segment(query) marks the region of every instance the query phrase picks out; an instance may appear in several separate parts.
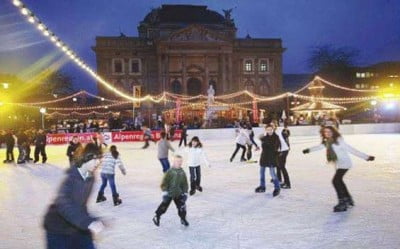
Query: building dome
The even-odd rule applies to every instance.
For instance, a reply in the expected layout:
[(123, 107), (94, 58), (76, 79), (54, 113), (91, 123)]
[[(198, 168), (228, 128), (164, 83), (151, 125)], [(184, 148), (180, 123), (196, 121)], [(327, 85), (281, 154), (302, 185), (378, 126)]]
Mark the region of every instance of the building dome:
[(144, 19), (141, 23), (152, 24), (152, 25), (165, 23), (166, 24), (195, 24), (227, 24), (225, 17), (217, 12), (207, 9), (207, 6), (191, 5), (162, 5), (161, 7), (153, 9), (151, 12), (146, 15)]

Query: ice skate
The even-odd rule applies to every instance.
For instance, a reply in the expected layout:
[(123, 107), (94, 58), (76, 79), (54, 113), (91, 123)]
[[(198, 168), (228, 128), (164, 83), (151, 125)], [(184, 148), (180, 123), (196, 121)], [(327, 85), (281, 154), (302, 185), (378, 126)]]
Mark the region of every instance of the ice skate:
[(98, 194), (96, 201), (96, 203), (98, 203), (103, 202), (107, 200), (105, 196), (103, 195)]
[(203, 191), (203, 188), (201, 186), (197, 186), (196, 189), (201, 192)]
[(197, 192), (195, 191), (197, 190), (194, 189), (190, 190), (189, 194), (192, 196), (193, 195)]
[(156, 215), (157, 216), (154, 216), (152, 220), (154, 224), (158, 227), (160, 226), (160, 216)]
[(256, 188), (255, 191), (257, 193), (263, 193), (267, 190), (265, 189), (267, 188), (260, 186)]
[(334, 207), (334, 212), (342, 212), (347, 211), (347, 205), (345, 200), (344, 199), (340, 199), (338, 204)]
[(280, 189), (278, 188), (279, 189), (274, 189), (273, 193), (273, 197), (275, 197), (279, 195), (280, 193)]
[(283, 184), (281, 184), (281, 188), (284, 189), (291, 189), (291, 186), (285, 183)]
[(181, 224), (187, 227), (189, 226), (189, 225), (188, 221), (184, 218), (181, 218)]
[(114, 195), (113, 198), (114, 206), (118, 206), (118, 205), (122, 204), (122, 200), (120, 199), (118, 194), (116, 195)]
[(354, 207), (354, 202), (352, 198), (353, 197), (346, 197), (345, 199), (344, 197), (345, 204), (346, 202), (347, 207)]

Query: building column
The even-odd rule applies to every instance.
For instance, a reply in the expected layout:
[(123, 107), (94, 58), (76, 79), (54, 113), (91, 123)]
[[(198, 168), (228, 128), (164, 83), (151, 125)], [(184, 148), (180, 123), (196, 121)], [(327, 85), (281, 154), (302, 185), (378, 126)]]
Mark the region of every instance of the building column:
[(208, 63), (207, 58), (208, 60), (208, 55), (205, 55), (204, 60), (205, 76), (205, 81), (204, 85), (206, 89), (205, 88), (205, 92), (206, 92), (209, 86), (209, 72)]
[(222, 93), (225, 93), (227, 91), (226, 80), (226, 69), (225, 54), (222, 53), (220, 56), (221, 64), (221, 81), (222, 89)]
[(164, 62), (165, 78), (165, 87), (166, 91), (170, 91), (170, 87), (169, 70), (169, 55), (167, 54), (166, 53)]
[(232, 54), (231, 52), (228, 56), (228, 87), (228, 91), (232, 91), (233, 83), (233, 71), (232, 58)]
[(186, 55), (182, 55), (182, 82), (183, 90), (183, 94), (187, 95), (188, 94), (187, 89), (187, 81), (186, 64)]
[(163, 75), (162, 68), (162, 55), (160, 54), (157, 55), (158, 69), (158, 84), (157, 82), (156, 87), (157, 85), (162, 87), (162, 91), (165, 91), (165, 86), (163, 80), (162, 73)]

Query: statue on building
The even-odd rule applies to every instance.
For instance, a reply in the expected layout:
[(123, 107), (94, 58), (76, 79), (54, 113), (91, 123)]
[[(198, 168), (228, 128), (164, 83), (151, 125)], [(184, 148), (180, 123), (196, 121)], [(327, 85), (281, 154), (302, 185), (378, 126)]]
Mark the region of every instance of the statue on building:
[(231, 8), (226, 10), (224, 9), (223, 9), (225, 20), (226, 23), (232, 25), (234, 25), (234, 19), (232, 18), (232, 14), (233, 8)]
[(212, 84), (211, 86), (210, 84), (208, 91), (207, 89), (208, 99), (208, 103), (207, 101), (208, 105), (209, 105), (213, 104), (215, 100), (215, 91)]

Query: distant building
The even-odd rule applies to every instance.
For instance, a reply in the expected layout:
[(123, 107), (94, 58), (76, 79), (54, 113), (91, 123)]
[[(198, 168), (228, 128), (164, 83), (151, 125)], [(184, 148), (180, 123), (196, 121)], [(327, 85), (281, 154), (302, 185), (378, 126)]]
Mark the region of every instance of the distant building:
[[(282, 46), (282, 39), (252, 38), (248, 36), (244, 38), (236, 38), (237, 29), (231, 15), (231, 10), (224, 10), (224, 15), (209, 9), (205, 6), (185, 5), (164, 5), (149, 12), (138, 26), (138, 37), (128, 37), (121, 33), (120, 37), (96, 37), (96, 44), (93, 48), (96, 54), (98, 73), (116, 87), (126, 92), (132, 92), (133, 85), (142, 85), (142, 93), (158, 94), (164, 91), (190, 95), (205, 94), (209, 85), (213, 85), (217, 95), (245, 89), (263, 95), (274, 95), (282, 90), (282, 54), (285, 50)], [(99, 95), (108, 96), (112, 93), (99, 84)]]
[(359, 89), (383, 89), (400, 87), (400, 62), (382, 62), (374, 65), (363, 67), (353, 67), (353, 73), (351, 82), (353, 82), (353, 87)]

